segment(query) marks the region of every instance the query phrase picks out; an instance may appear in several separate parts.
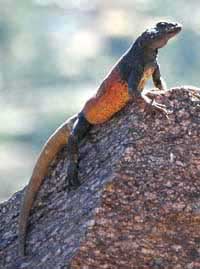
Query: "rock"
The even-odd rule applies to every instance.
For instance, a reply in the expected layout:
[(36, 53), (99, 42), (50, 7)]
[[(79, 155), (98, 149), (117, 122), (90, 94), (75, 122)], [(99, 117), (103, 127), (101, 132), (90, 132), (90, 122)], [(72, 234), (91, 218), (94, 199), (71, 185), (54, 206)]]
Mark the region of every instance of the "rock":
[(171, 112), (168, 118), (164, 115), (159, 113), (151, 114), (144, 109), (143, 103), (131, 103), (108, 122), (102, 125), (94, 126), (80, 146), (80, 160), (79, 175), (82, 185), (77, 189), (66, 191), (65, 175), (67, 162), (65, 147), (58, 155), (53, 163), (38, 195), (31, 214), (27, 240), (27, 256), (23, 258), (18, 255), (17, 224), (21, 199), (24, 191), (20, 191), (9, 200), (0, 205), (0, 268), (10, 269), (33, 268), (70, 268), (74, 269), (111, 268), (200, 268), (200, 262), (200, 93), (200, 89), (174, 88), (155, 98), (157, 101), (166, 105)]

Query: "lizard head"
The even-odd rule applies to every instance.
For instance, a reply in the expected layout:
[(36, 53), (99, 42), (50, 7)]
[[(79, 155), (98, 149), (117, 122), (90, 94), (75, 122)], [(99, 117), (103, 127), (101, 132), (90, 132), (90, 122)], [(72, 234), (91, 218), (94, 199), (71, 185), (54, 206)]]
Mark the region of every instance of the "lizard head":
[(142, 47), (146, 47), (152, 49), (157, 49), (161, 48), (167, 44), (168, 40), (175, 36), (176, 35), (180, 32), (182, 28), (181, 24), (172, 22), (158, 22), (155, 26), (151, 28), (146, 30), (141, 36), (140, 43)]

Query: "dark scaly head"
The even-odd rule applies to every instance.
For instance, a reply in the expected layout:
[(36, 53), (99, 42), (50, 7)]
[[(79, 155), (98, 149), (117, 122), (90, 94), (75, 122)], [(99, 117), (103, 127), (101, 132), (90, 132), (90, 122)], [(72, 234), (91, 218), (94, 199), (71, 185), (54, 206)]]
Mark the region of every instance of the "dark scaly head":
[(153, 27), (148, 29), (140, 36), (138, 40), (141, 47), (153, 49), (157, 49), (161, 48), (167, 44), (168, 40), (175, 36), (180, 32), (182, 28), (181, 24), (174, 22), (159, 22)]

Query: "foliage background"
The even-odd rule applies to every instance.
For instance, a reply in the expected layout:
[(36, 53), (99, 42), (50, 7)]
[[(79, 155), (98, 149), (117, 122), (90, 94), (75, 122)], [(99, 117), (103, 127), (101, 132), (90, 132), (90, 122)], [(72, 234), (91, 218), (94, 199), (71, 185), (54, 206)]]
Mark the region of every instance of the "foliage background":
[(4, 200), (28, 182), (34, 163), (42, 145), (55, 128), (71, 115), (79, 111), (88, 97), (95, 93), (97, 87), (110, 68), (141, 32), (154, 22), (166, 19), (181, 22), (184, 28), (181, 34), (159, 53), (159, 60), (163, 76), (166, 80), (168, 87), (184, 84), (200, 85), (200, 63), (199, 59), (200, 41), (200, 4), (198, 0), (187, 1), (183, 0), (170, 1), (152, 0), (59, 0), (1, 0), (0, 19), (0, 105), (1, 109), (0, 118), (0, 200)]

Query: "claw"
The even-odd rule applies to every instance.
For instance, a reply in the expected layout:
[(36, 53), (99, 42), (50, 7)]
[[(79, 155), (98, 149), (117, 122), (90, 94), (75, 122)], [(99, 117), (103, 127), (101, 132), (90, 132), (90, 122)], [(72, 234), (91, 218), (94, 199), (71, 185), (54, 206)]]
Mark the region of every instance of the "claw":
[(169, 119), (169, 115), (168, 117), (169, 113), (168, 110), (167, 110), (165, 105), (161, 104), (158, 103), (153, 100), (149, 103), (146, 103), (148, 109), (151, 113), (157, 111), (158, 111), (164, 114), (167, 119)]
[(148, 98), (145, 94), (143, 97), (143, 98), (146, 104), (147, 109), (151, 112), (150, 113), (157, 111), (161, 112), (162, 113), (166, 116), (167, 119), (169, 119), (168, 115), (169, 113), (164, 104), (160, 104), (155, 101), (154, 98), (153, 96), (153, 98), (149, 98), (149, 95)]
[(200, 99), (200, 94), (196, 93), (198, 94), (194, 93), (193, 92), (193, 96), (194, 96), (199, 99)]
[(154, 106), (155, 104), (156, 107), (160, 107), (164, 109), (167, 107), (163, 104), (156, 103), (154, 100), (152, 104)]

